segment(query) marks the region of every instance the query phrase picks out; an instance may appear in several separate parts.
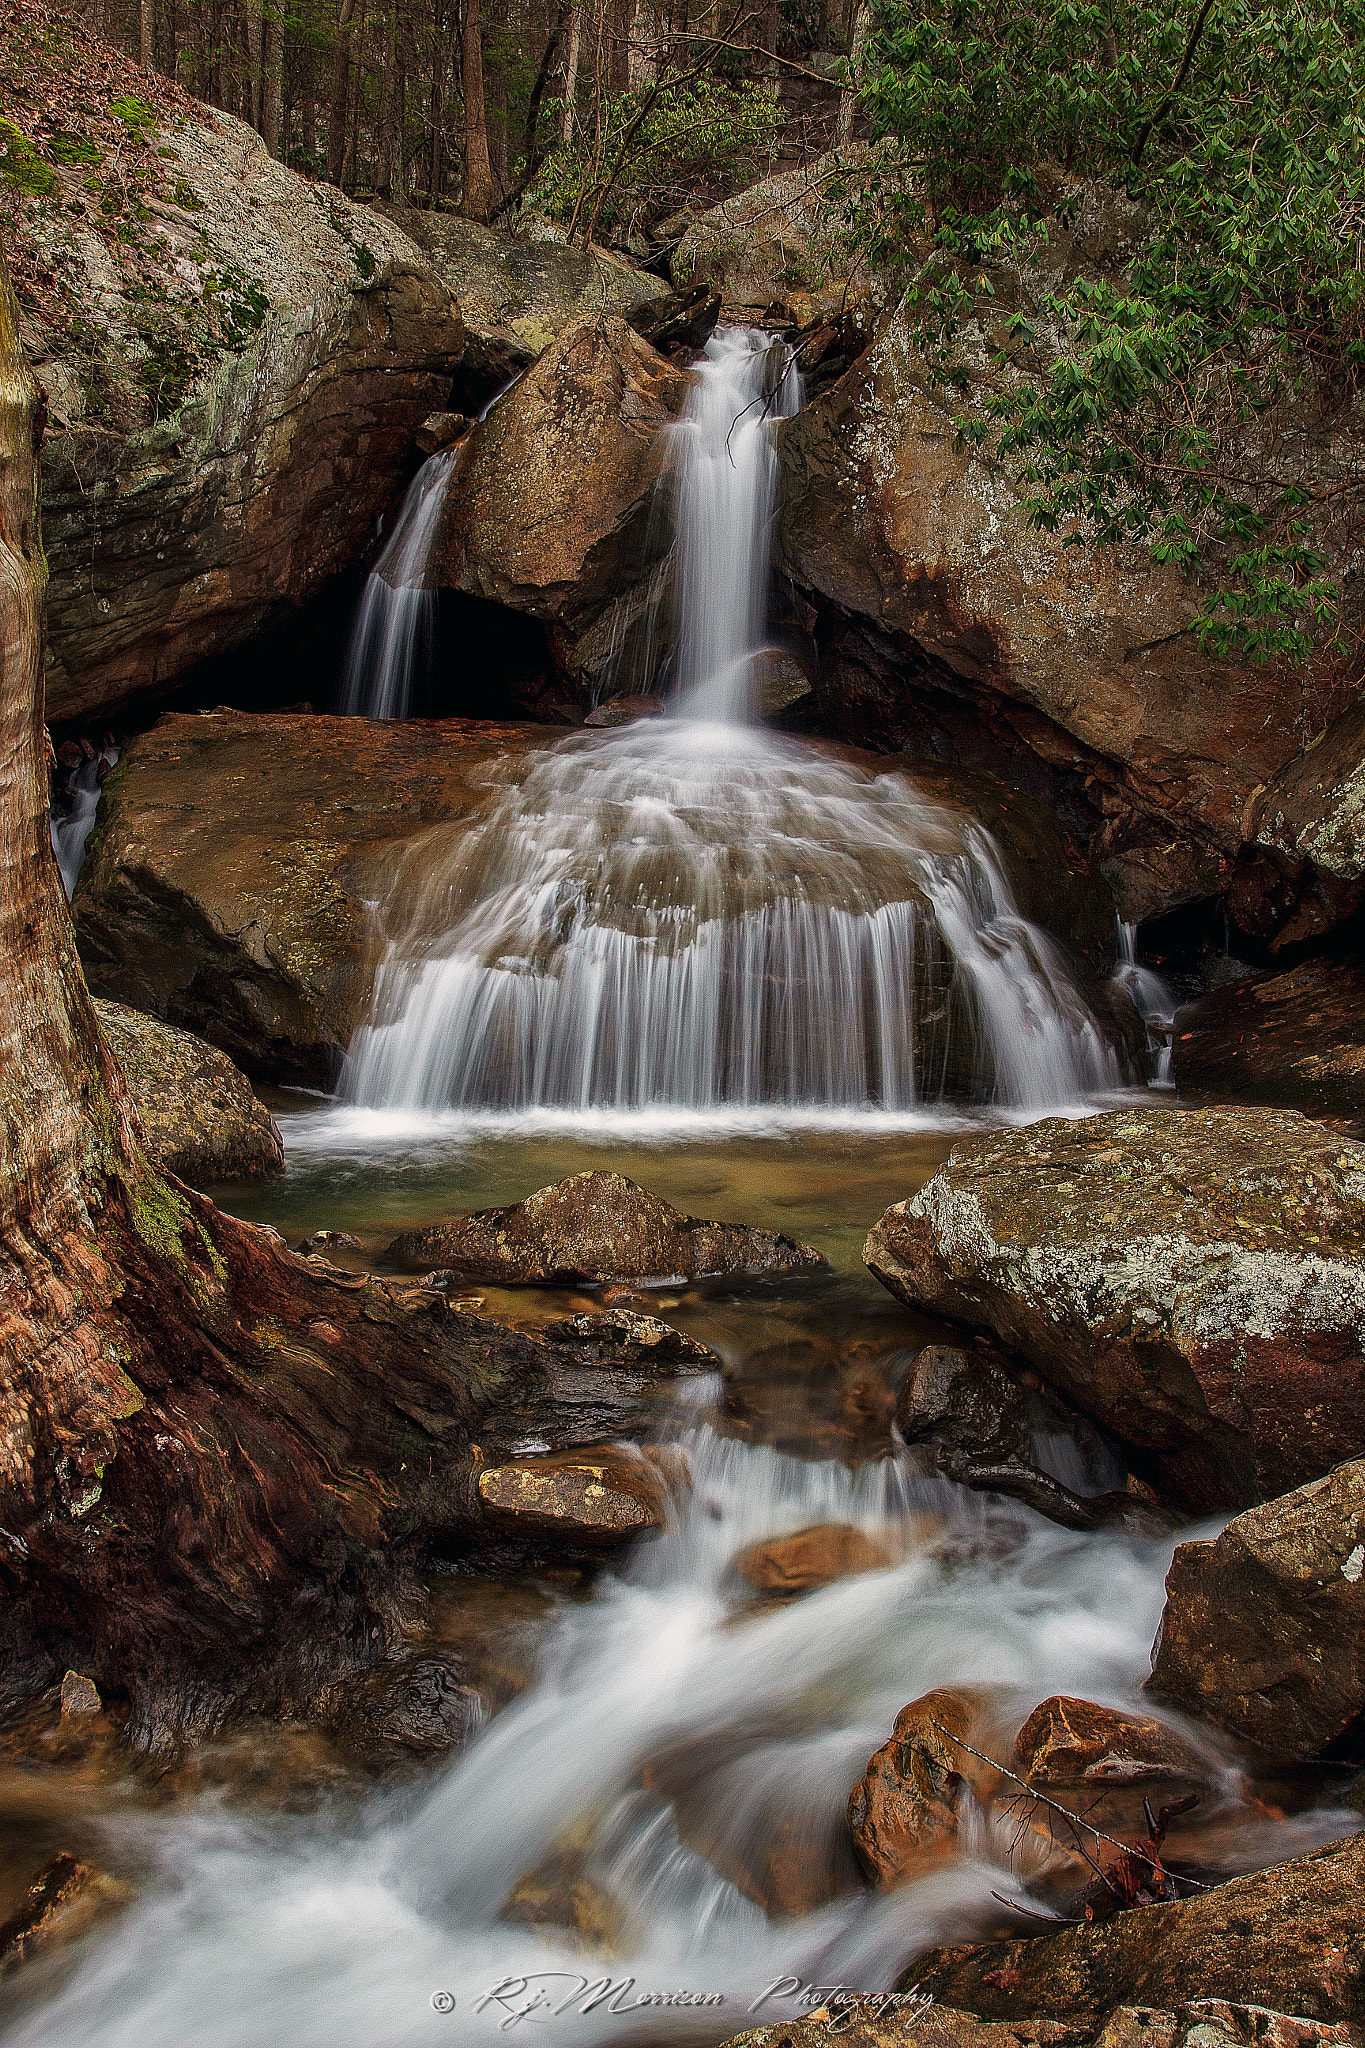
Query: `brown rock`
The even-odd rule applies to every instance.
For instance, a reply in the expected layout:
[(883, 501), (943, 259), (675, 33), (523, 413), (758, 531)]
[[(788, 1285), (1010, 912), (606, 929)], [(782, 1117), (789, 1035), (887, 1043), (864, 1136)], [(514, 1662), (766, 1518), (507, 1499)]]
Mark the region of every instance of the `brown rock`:
[(564, 666), (589, 688), (621, 652), (643, 600), (636, 590), (670, 544), (665, 522), (651, 522), (650, 512), (665, 456), (661, 430), (680, 410), (690, 379), (659, 356), (615, 314), (602, 311), (568, 326), (470, 438), (468, 455), (450, 490), (433, 576), (441, 586), (472, 592), (554, 624)]
[(401, 1751), (423, 1757), (443, 1754), (467, 1740), (483, 1719), (478, 1691), (464, 1682), (461, 1668), (445, 1659), (412, 1653), (329, 1688), (318, 1712), (323, 1726), (349, 1746), (374, 1756)]
[(1179, 1011), (1175, 1024), (1172, 1073), (1183, 1096), (1264, 1103), (1353, 1118), (1365, 1118), (1365, 965), (1351, 957), (1310, 959), (1283, 973), (1239, 980)]
[(716, 1353), (702, 1343), (656, 1318), (617, 1307), (606, 1313), (585, 1312), (543, 1324), (540, 1333), (547, 1342), (571, 1346), (589, 1362), (614, 1362), (673, 1374), (717, 1370), (721, 1362)]
[(1082, 1699), (1054, 1696), (1036, 1706), (1016, 1738), (1014, 1760), (1016, 1768), (1034, 1783), (1128, 1784), (1137, 1781), (1203, 1778), (1207, 1769), (1195, 1750), (1170, 1728), (1154, 1718), (1121, 1713)]
[(127, 1898), (127, 1887), (92, 1865), (62, 1851), (53, 1857), (32, 1883), (19, 1907), (0, 1925), (0, 1972), (27, 1960), (39, 1949), (45, 1950), (84, 1934), (98, 1916)]
[(427, 456), (454, 444), (469, 428), (470, 422), (466, 415), (458, 412), (437, 412), (431, 414), (421, 423), (414, 436), (415, 445)]
[(1032, 1939), (933, 1950), (913, 1963), (911, 1977), (944, 2004), (999, 2020), (1040, 2012), (1090, 2031), (1120, 2006), (1171, 2012), (1189, 1998), (1258, 2003), (1274, 2012), (1334, 2023), (1365, 2021), (1365, 1927), (1359, 1909), (1365, 1878), (1365, 1833), (1314, 1853), (1229, 1882), (1185, 1900), (1122, 1912), (1102, 1923)]
[(718, 322), (722, 304), (720, 292), (705, 283), (675, 291), (634, 309), (626, 315), (629, 325), (659, 352), (671, 356), (681, 352), (685, 355), (704, 349)]
[(371, 933), (364, 897), (377, 895), (405, 836), (470, 814), (487, 798), (482, 778), (490, 762), (520, 747), (548, 742), (541, 728), (460, 720), (402, 722), (224, 712), (169, 715), (129, 744), (105, 786), (74, 909), (81, 956), (93, 992), (192, 1030), (227, 1052), (250, 1076), (325, 1086), (333, 1080), (368, 998)]
[(478, 1493), (490, 1522), (515, 1534), (537, 1537), (550, 1535), (589, 1546), (611, 1546), (625, 1541), (644, 1530), (664, 1527), (669, 1485), (686, 1482), (679, 1461), (658, 1450), (639, 1452), (628, 1446), (604, 1446), (543, 1456), (518, 1458), (479, 1473)]
[(891, 1567), (894, 1560), (887, 1549), (855, 1527), (844, 1524), (823, 1524), (787, 1536), (765, 1540), (743, 1548), (733, 1559), (733, 1570), (758, 1591), (789, 1593), (813, 1589), (842, 1578)]
[(60, 1690), (60, 1708), (63, 1718), (78, 1718), (100, 1713), (103, 1705), (95, 1683), (84, 1675), (68, 1669), (63, 1678)]
[(1365, 1762), (1365, 1460), (1357, 1460), (1298, 1490), (1234, 1518), (1216, 1541), (1181, 1544), (1172, 1561), (1150, 1688), (1271, 1756), (1290, 1760), (1329, 1754), (1343, 1761)]
[[(846, 2044), (846, 2048), (1065, 2048), (1085, 2041), (1082, 2031), (1048, 2018), (993, 2023), (937, 2004), (926, 2009), (915, 1995), (890, 1993), (840, 1999), (833, 2004), (812, 2010), (806, 2002), (803, 2016), (773, 2022), (733, 2038), (724, 2048), (825, 2048), (832, 2038)], [(1142, 2048), (1170, 2048), (1170, 2042), (1152, 2043)], [(781, 2010), (785, 2001), (773, 2000), (772, 2010)]]
[(285, 1169), (284, 1143), (270, 1113), (255, 1097), (247, 1080), (226, 1054), (190, 1033), (117, 1003), (95, 1002), (102, 1027), (127, 1078), (151, 1158), (158, 1166), (197, 1187), (209, 1181), (248, 1179)]
[(793, 655), (780, 648), (764, 648), (751, 658), (749, 672), (753, 709), (758, 716), (771, 717), (809, 696), (812, 689), (811, 677)]
[(1173, 1505), (1200, 1511), (1243, 1506), (1314, 1476), (1361, 1449), (1365, 1402), (1365, 1148), (1290, 1112), (1234, 1109), (1191, 1111), (1140, 1107), (1075, 1122), (1050, 1119), (1025, 1129), (962, 1141), (918, 1196), (887, 1211), (864, 1247), (869, 1267), (905, 1302), (960, 1322), (986, 1328), (1123, 1443), (1133, 1469)]
[(891, 1737), (872, 1757), (863, 1776), (850, 1795), (848, 1817), (859, 1859), (878, 1888), (889, 1891), (910, 1882), (955, 1850), (963, 1795), (985, 1802), (991, 1797), (998, 1775), (950, 1738), (970, 1741), (983, 1703), (980, 1695), (960, 1688), (934, 1690), (900, 1712)]
[(584, 720), (586, 727), (609, 728), (627, 725), (646, 718), (662, 716), (666, 709), (662, 699), (648, 694), (634, 694), (613, 698), (589, 714)]
[(583, 1851), (570, 1845), (555, 1849), (537, 1865), (518, 1879), (499, 1913), (500, 1920), (517, 1925), (553, 1928), (575, 1936), (577, 1944), (591, 1952), (610, 1953), (620, 1936), (623, 1919), (621, 1908), (589, 1871)]
[(826, 1262), (817, 1250), (771, 1232), (692, 1218), (618, 1174), (600, 1171), (573, 1175), (508, 1207), (483, 1211), (397, 1238), (388, 1253), (402, 1270), (419, 1271), (436, 1264), (462, 1272), (466, 1278), (507, 1285), (538, 1284), (623, 1278), (690, 1278), (820, 1269)]

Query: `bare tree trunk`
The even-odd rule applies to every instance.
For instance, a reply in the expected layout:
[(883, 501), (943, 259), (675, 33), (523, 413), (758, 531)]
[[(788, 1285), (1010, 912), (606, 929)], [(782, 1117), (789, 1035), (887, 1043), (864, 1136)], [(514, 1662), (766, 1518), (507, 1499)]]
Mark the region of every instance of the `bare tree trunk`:
[(328, 144), (328, 178), (335, 184), (342, 184), (346, 147), (351, 39), (355, 0), (340, 0), (335, 34)]
[(139, 26), (140, 30), (140, 50), (139, 61), (144, 68), (152, 68), (154, 60), (154, 33), (155, 27), (154, 0), (140, 0)]
[(614, 97), (628, 91), (630, 84), (630, 41), (633, 16), (633, 0), (611, 0), (606, 12), (607, 31), (609, 38), (607, 73), (608, 90)]
[(582, 21), (581, 4), (573, 4), (570, 15), (562, 87), (563, 103), (560, 120), (560, 141), (567, 144), (573, 139), (575, 124), (575, 105), (578, 82)]
[[(850, 75), (855, 79), (860, 69), (871, 26), (871, 10), (866, 0), (859, 0), (853, 17), (849, 54)], [(851, 84), (845, 88), (840, 97), (837, 133), (838, 144), (846, 145), (852, 140), (857, 109), (858, 95), (855, 85)]]
[(444, 168), (444, 138), (446, 61), (440, 9), (438, 7), (435, 28), (430, 106), (430, 150), (428, 180), (428, 206), (434, 210), (442, 193)]
[(248, 117), (251, 126), (262, 132), (264, 22), (262, 0), (247, 0), (246, 11), (249, 105)]
[(463, 209), (468, 218), (486, 222), (492, 214), (494, 201), (485, 109), (481, 17), (481, 0), (465, 0), (461, 48), (462, 82), (465, 116), (465, 176)]
[(397, 54), (397, 20), (396, 7), (391, 0), (389, 17), (385, 25), (381, 46), (381, 80), (375, 176), (375, 190), (378, 196), (388, 199), (393, 195), (396, 130), (395, 110), (398, 67)]
[(282, 47), (283, 26), (278, 13), (272, 10), (263, 20), (262, 51), (263, 79), (261, 97), (261, 130), (268, 152), (277, 159), (281, 156), (282, 104), (283, 100)]

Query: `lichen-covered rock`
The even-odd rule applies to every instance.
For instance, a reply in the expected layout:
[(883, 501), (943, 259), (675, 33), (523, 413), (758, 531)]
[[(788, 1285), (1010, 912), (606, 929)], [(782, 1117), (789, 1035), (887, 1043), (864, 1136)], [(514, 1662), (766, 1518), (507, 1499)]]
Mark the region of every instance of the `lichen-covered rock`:
[(915, 1960), (909, 1975), (943, 2004), (1001, 2021), (1040, 2013), (1091, 2032), (1120, 2007), (1170, 2012), (1186, 2001), (1213, 1999), (1333, 2023), (1365, 2021), (1365, 1926), (1359, 1908), (1365, 1880), (1365, 1833), (1179, 1901), (1119, 1913), (1106, 1921), (1036, 1938), (933, 1950)]
[[(725, 2048), (817, 2048), (831, 2037), (831, 2021), (837, 2021), (837, 2036), (852, 2048), (967, 2048), (1056, 2048), (1089, 2042), (1095, 2032), (1089, 2023), (1069, 2025), (1055, 2019), (986, 2020), (936, 2002), (930, 2003), (914, 1988), (902, 1994), (834, 1995), (828, 2004), (796, 2023), (770, 2025), (735, 2038)], [(1330, 2022), (1221, 1999), (1191, 1999), (1171, 2011), (1135, 2006), (1117, 2006), (1094, 2039), (1094, 2048), (1358, 2048), (1358, 2031), (1348, 2022)]]
[(450, 489), (432, 575), (442, 586), (489, 598), (553, 625), (560, 659), (575, 678), (595, 677), (618, 653), (632, 621), (645, 604), (642, 587), (672, 542), (667, 519), (651, 517), (666, 455), (661, 430), (679, 414), (690, 380), (634, 333), (619, 314), (601, 311), (569, 325), (471, 437)]
[(1197, 1511), (1246, 1506), (1319, 1474), (1360, 1449), (1365, 1431), (1365, 1149), (1291, 1112), (1227, 1109), (1191, 1111), (1137, 1107), (1081, 1121), (1056, 1120), (960, 1142), (919, 1195), (886, 1211), (864, 1246), (868, 1266), (902, 1301), (991, 1332), (1125, 1444), (1132, 1466), (1174, 1505)]
[(540, 1332), (546, 1341), (569, 1347), (587, 1363), (607, 1361), (674, 1374), (717, 1370), (721, 1364), (717, 1354), (698, 1340), (657, 1319), (618, 1307), (605, 1312), (585, 1312), (547, 1322)]
[(1356, 1119), (1365, 1117), (1365, 965), (1350, 956), (1311, 958), (1284, 972), (1239, 980), (1189, 1005), (1176, 1016), (1172, 1074), (1183, 1096), (1283, 1105)]
[(1304, 1759), (1328, 1753), (1344, 1761), (1365, 1762), (1365, 1461), (1357, 1460), (1306, 1486), (1236, 1517), (1215, 1541), (1181, 1544), (1171, 1564), (1150, 1689), (1277, 1759)]
[(127, 1078), (151, 1158), (163, 1169), (197, 1186), (209, 1181), (245, 1179), (284, 1169), (284, 1146), (273, 1118), (227, 1055), (194, 1035), (115, 1002), (95, 1002), (102, 1027)]
[(999, 1782), (998, 1773), (961, 1745), (971, 1741), (984, 1704), (980, 1695), (964, 1688), (934, 1690), (901, 1709), (889, 1740), (874, 1754), (849, 1798), (848, 1819), (858, 1857), (876, 1886), (887, 1891), (911, 1882), (956, 1849), (964, 1798), (972, 1796), (985, 1806)]
[(220, 712), (195, 715), (169, 714), (129, 744), (106, 784), (73, 907), (82, 960), (93, 992), (196, 1032), (224, 1050), (253, 1078), (329, 1086), (368, 998), (371, 933), (364, 899), (377, 896), (396, 845), (432, 824), (468, 815), (486, 800), (492, 762), (550, 737), (543, 729), (451, 719), (430, 723)]
[(1082, 1699), (1054, 1695), (1035, 1708), (1015, 1738), (1014, 1767), (1032, 1782), (1044, 1784), (1124, 1785), (1174, 1779), (1201, 1779), (1207, 1768), (1193, 1747), (1166, 1724), (1152, 1717), (1125, 1713)]
[[(840, 162), (853, 168), (868, 155), (865, 144), (855, 143), (842, 150), (773, 174), (685, 222), (670, 268), (677, 283), (706, 284), (721, 293), (724, 319), (737, 324), (807, 324), (819, 314), (838, 310), (850, 296), (849, 253), (832, 227), (828, 199), (829, 184)], [(870, 290), (865, 276), (853, 282), (852, 297), (865, 297)]]
[(478, 1493), (489, 1522), (515, 1535), (536, 1538), (555, 1537), (576, 1545), (615, 1546), (644, 1531), (664, 1527), (670, 1487), (686, 1480), (683, 1460), (656, 1447), (640, 1451), (628, 1446), (587, 1448), (544, 1456), (517, 1458), (479, 1473)]
[(888, 1568), (895, 1562), (888, 1548), (852, 1525), (835, 1523), (814, 1526), (783, 1537), (770, 1538), (747, 1546), (736, 1554), (732, 1566), (737, 1575), (756, 1590), (771, 1593), (792, 1593), (814, 1589), (846, 1577)]
[(692, 1218), (618, 1174), (600, 1171), (572, 1175), (510, 1206), (483, 1211), (399, 1236), (388, 1253), (403, 1271), (421, 1271), (439, 1265), (491, 1284), (530, 1285), (617, 1279), (683, 1279), (818, 1270), (826, 1263), (817, 1250), (770, 1231)]

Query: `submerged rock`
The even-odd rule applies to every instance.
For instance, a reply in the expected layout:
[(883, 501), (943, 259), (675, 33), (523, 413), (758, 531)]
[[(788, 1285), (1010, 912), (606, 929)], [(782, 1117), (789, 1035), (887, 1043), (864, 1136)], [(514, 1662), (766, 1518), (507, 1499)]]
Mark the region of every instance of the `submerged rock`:
[(467, 816), (484, 801), (492, 762), (550, 737), (538, 728), (461, 720), (386, 722), (286, 714), (253, 715), (225, 710), (208, 714), (168, 714), (127, 746), (105, 787), (73, 907), (81, 956), (92, 992), (194, 1031), (229, 1053), (253, 1077), (329, 1087), (367, 1003), (373, 936), (365, 899), (380, 895), (402, 842), (435, 823)]
[(254, 1095), (248, 1081), (226, 1054), (192, 1034), (114, 1002), (95, 1002), (101, 1025), (127, 1078), (151, 1157), (159, 1167), (190, 1183), (251, 1178), (285, 1169), (284, 1146), (274, 1119)]
[(1149, 1688), (1276, 1759), (1300, 1759), (1326, 1755), (1345, 1762), (1365, 1763), (1365, 1460), (1355, 1460), (1312, 1483), (1236, 1517), (1216, 1540), (1179, 1545), (1167, 1577), (1167, 1598)]
[(1281, 974), (1246, 977), (1205, 997), (1177, 1013), (1173, 1051), (1173, 1077), (1182, 1094), (1295, 1107), (1311, 1112), (1365, 1120), (1365, 965), (1353, 958), (1327, 957), (1307, 960)]
[[(1365, 2021), (1365, 1929), (1359, 1909), (1365, 1878), (1364, 1834), (1181, 1900), (1119, 1913), (1104, 1922), (1031, 1939), (932, 1950), (916, 1959), (908, 1976), (943, 2005), (1002, 2020), (1042, 2012), (1093, 2036), (1117, 2007), (1172, 2012), (1186, 2000), (1255, 2001), (1273, 2015), (1294, 2014), (1329, 2023)], [(1120, 2031), (1112, 2048), (1158, 2048), (1160, 2036)]]
[(616, 1279), (689, 1279), (819, 1270), (827, 1263), (817, 1250), (767, 1230), (696, 1220), (620, 1175), (601, 1171), (574, 1174), (508, 1207), (487, 1210), (398, 1237), (388, 1254), (403, 1271), (421, 1271), (438, 1264), (490, 1284), (529, 1285)]
[(17, 1907), (0, 1924), (0, 1972), (28, 1960), (37, 1951), (44, 1952), (84, 1935), (98, 1917), (127, 1901), (129, 1887), (92, 1864), (63, 1851), (53, 1856), (31, 1883)]
[(589, 1952), (609, 1953), (619, 1939), (625, 1917), (621, 1905), (594, 1876), (581, 1849), (568, 1844), (557, 1848), (517, 1880), (502, 1907), (498, 1919), (516, 1925), (551, 1928), (564, 1933)]
[(972, 1795), (985, 1806), (998, 1783), (998, 1773), (960, 1745), (971, 1740), (984, 1705), (983, 1696), (964, 1687), (932, 1691), (901, 1710), (889, 1740), (874, 1754), (849, 1799), (848, 1818), (858, 1857), (875, 1884), (885, 1891), (908, 1884), (956, 1849), (963, 1796)]
[(1117, 1785), (1174, 1779), (1201, 1779), (1208, 1773), (1200, 1756), (1175, 1731), (1159, 1720), (1103, 1707), (1087, 1700), (1054, 1695), (1035, 1708), (1015, 1739), (1014, 1766), (1032, 1782), (1096, 1785)]
[(919, 1195), (886, 1211), (864, 1246), (870, 1268), (903, 1302), (990, 1331), (1124, 1444), (1131, 1463), (1171, 1504), (1199, 1512), (1247, 1505), (1319, 1474), (1360, 1449), (1365, 1420), (1365, 1149), (1289, 1112), (1224, 1109), (1191, 1112), (1141, 1107), (1074, 1122), (1058, 1120), (961, 1142)]
[(895, 1561), (888, 1549), (852, 1525), (835, 1523), (814, 1526), (785, 1537), (771, 1538), (748, 1546), (736, 1554), (731, 1566), (738, 1576), (755, 1589), (763, 1592), (794, 1593), (821, 1587), (841, 1578), (889, 1568)]
[(515, 1535), (537, 1538), (548, 1535), (591, 1546), (614, 1546), (646, 1530), (664, 1527), (669, 1490), (688, 1481), (685, 1463), (680, 1454), (653, 1447), (640, 1451), (628, 1446), (601, 1446), (543, 1456), (519, 1458), (478, 1473), (478, 1493), (489, 1521)]
[(661, 698), (652, 695), (632, 694), (611, 699), (589, 714), (584, 721), (585, 726), (596, 728), (610, 728), (634, 723), (641, 719), (662, 716), (666, 708)]

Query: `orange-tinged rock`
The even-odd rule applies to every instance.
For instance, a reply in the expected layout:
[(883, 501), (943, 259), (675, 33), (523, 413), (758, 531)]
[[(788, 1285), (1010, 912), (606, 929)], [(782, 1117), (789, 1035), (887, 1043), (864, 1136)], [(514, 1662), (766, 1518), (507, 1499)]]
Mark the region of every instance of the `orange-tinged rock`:
[(874, 1754), (849, 1799), (848, 1816), (858, 1857), (878, 1888), (892, 1890), (909, 1882), (955, 1850), (964, 1798), (988, 1804), (999, 1775), (959, 1745), (974, 1740), (973, 1729), (985, 1706), (985, 1695), (968, 1688), (942, 1688), (926, 1694), (900, 1711), (891, 1738)]
[(888, 1568), (895, 1562), (886, 1547), (851, 1525), (834, 1523), (814, 1526), (784, 1537), (765, 1540), (746, 1547), (734, 1559), (734, 1571), (756, 1590), (768, 1592), (799, 1592), (819, 1587), (841, 1578)]
[(519, 1535), (556, 1535), (578, 1544), (609, 1547), (645, 1530), (663, 1528), (669, 1487), (689, 1483), (685, 1458), (665, 1450), (639, 1451), (630, 1446), (610, 1445), (511, 1460), (479, 1474), (479, 1494), (490, 1520)]
[(1173, 1730), (1153, 1717), (1122, 1713), (1082, 1699), (1054, 1695), (1034, 1709), (1015, 1740), (1015, 1765), (1033, 1782), (1124, 1784), (1140, 1780), (1200, 1778), (1207, 1773), (1196, 1751)]

